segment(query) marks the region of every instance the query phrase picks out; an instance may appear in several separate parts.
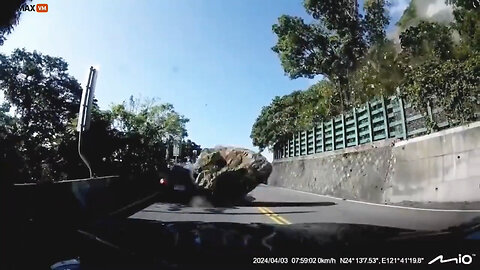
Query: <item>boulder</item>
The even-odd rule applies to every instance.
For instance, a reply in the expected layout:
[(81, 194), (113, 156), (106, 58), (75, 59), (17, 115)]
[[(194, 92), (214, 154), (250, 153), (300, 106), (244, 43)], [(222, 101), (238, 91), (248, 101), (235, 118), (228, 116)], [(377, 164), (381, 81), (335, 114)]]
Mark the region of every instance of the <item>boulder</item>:
[(213, 197), (221, 200), (226, 199), (233, 200), (241, 198), (251, 191), (261, 183), (266, 183), (269, 176), (273, 168), (264, 156), (247, 149), (228, 147), (217, 147), (203, 150), (202, 151), (193, 168), (194, 172), (196, 176), (195, 183), (199, 188), (209, 191)]

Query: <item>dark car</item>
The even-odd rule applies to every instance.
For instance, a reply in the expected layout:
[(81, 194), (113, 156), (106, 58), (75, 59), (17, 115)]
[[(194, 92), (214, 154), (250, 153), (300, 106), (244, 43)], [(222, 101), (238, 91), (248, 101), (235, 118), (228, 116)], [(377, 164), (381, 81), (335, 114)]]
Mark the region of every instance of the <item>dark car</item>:
[(196, 186), (194, 184), (194, 180), (192, 174), (190, 170), (184, 167), (177, 165), (173, 165), (166, 174), (162, 175), (159, 181), (160, 190), (165, 192), (169, 194), (173, 194), (194, 195), (197, 190)]

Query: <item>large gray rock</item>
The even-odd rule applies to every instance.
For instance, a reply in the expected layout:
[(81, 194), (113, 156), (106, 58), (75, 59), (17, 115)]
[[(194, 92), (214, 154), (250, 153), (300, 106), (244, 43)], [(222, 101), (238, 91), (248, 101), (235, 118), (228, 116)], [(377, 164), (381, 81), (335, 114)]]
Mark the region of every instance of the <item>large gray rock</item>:
[(272, 170), (272, 165), (262, 155), (247, 149), (228, 147), (214, 147), (216, 148), (203, 149), (194, 166), (194, 171), (197, 176), (195, 182), (197, 186), (210, 192), (215, 198), (235, 200), (244, 196), (255, 188), (259, 183), (266, 183), (269, 176)]

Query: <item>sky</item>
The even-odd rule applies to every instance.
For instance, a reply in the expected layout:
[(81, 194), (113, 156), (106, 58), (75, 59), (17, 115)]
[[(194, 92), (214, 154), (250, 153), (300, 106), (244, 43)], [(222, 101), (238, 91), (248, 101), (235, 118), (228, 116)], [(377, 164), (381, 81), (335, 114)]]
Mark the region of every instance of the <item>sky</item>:
[[(301, 0), (240, 0), (236, 1), (214, 0), (161, 0), (155, 1), (99, 0), (72, 1), (68, 0), (43, 0), (32, 3), (48, 3), (48, 13), (24, 12), (18, 25), (0, 48), (0, 53), (8, 54), (17, 47), (63, 58), (69, 63), (69, 72), (84, 86), (90, 65), (99, 68), (95, 95), (102, 109), (107, 109), (113, 104), (127, 100), (130, 96), (159, 98), (161, 102), (172, 103), (177, 111), (191, 120), (187, 125), (189, 138), (204, 147), (212, 147), (216, 145), (233, 145), (257, 150), (252, 144), (250, 137), (251, 128), (262, 107), (268, 105), (274, 96), (287, 94), (295, 90), (305, 89), (320, 78), (290, 80), (284, 73), (277, 55), (270, 50), (277, 40), (270, 28), (281, 14), (285, 14), (308, 17), (303, 8)], [(397, 21), (410, 0), (391, 0), (392, 22)], [(271, 160), (271, 153), (263, 153)]]

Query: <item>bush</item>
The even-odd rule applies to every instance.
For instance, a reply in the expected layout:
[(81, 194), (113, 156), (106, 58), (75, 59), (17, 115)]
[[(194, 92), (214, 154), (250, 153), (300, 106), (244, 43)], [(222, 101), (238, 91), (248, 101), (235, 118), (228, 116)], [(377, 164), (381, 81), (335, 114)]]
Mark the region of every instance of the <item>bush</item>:
[(402, 84), (401, 88), (406, 99), (412, 102), (416, 108), (425, 113), (428, 105), (434, 105), (443, 109), (449, 120), (457, 120), (464, 122), (474, 120), (475, 116), (475, 111), (479, 109), (480, 87), (480, 54), (477, 54), (465, 61), (453, 59), (442, 61), (439, 58), (431, 59), (420, 65), (407, 69), (404, 83)]

